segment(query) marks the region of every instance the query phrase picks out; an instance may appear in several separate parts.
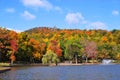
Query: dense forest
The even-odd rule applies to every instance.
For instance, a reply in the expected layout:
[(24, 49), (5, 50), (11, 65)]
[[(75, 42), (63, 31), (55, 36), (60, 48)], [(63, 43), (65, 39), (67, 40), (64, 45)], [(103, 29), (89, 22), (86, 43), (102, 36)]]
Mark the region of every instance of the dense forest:
[(119, 62), (120, 58), (120, 30), (114, 30), (110, 31), (104, 30), (89, 30), (69, 29), (61, 29), (55, 28), (41, 27), (37, 27), (20, 33), (0, 27), (0, 62), (10, 62), (10, 60), (12, 64), (13, 62), (26, 63), (52, 63), (68, 61), (72, 61), (78, 63), (91, 62), (89, 61), (96, 62), (101, 62), (101, 60), (106, 59), (112, 59), (118, 62)]

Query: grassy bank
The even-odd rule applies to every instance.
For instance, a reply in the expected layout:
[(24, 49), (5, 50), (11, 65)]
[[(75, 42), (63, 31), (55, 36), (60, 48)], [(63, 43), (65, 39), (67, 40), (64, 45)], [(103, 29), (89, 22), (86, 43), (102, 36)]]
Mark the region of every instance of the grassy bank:
[(9, 67), (10, 65), (10, 63), (0, 63), (0, 67)]

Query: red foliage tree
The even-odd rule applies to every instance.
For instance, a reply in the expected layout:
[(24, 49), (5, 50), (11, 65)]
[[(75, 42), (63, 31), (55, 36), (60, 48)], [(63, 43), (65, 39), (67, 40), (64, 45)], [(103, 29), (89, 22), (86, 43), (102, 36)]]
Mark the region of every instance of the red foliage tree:
[(85, 49), (86, 62), (87, 62), (87, 58), (91, 58), (94, 59), (96, 57), (97, 53), (97, 44), (96, 46), (95, 42), (91, 41), (92, 42), (86, 42)]
[(17, 45), (17, 41), (14, 39), (10, 41), (12, 50), (14, 52), (16, 52), (18, 48)]
[(10, 47), (12, 51), (10, 58), (11, 60), (11, 64), (13, 64), (13, 60), (14, 62), (16, 58), (14, 54), (18, 49), (17, 42), (17, 33), (13, 31), (10, 31), (9, 35), (10, 37)]
[(13, 60), (14, 62), (16, 58), (14, 54), (18, 49), (17, 45), (17, 41), (14, 39), (10, 41), (11, 46), (10, 46), (12, 50), (12, 53), (10, 57), (11, 61), (11, 64), (13, 64)]

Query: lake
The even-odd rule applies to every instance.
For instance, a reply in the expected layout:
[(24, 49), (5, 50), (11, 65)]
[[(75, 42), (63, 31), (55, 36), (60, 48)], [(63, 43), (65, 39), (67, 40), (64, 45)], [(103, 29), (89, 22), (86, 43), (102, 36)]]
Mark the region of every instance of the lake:
[(4, 73), (1, 73), (0, 76), (0, 80), (120, 80), (120, 65), (116, 64), (112, 65), (90, 65), (74, 66), (59, 66), (43, 67), (39, 66), (27, 67), (12, 67), (12, 69), (11, 70)]

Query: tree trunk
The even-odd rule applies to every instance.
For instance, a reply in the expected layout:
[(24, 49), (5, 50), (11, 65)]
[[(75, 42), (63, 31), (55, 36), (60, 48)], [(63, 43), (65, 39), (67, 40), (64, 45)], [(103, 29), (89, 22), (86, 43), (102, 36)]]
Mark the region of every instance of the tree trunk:
[(57, 63), (59, 62), (55, 61), (56, 66), (59, 64)]
[(76, 65), (78, 63), (77, 56), (78, 55), (75, 55)]
[(88, 63), (88, 58), (86, 56), (86, 63)]
[(94, 58), (92, 58), (92, 63), (94, 63)]
[(14, 62), (12, 59), (10, 65), (13, 65), (13, 61)]

